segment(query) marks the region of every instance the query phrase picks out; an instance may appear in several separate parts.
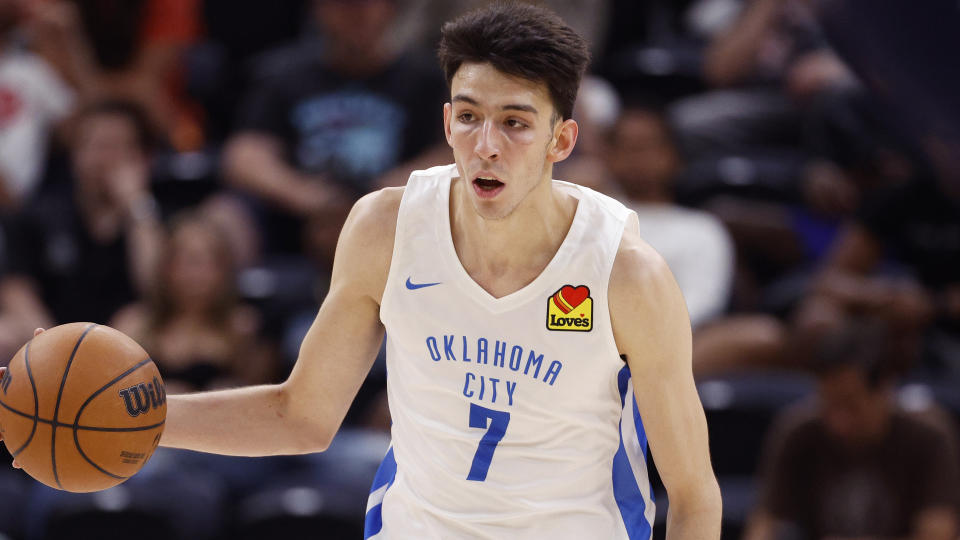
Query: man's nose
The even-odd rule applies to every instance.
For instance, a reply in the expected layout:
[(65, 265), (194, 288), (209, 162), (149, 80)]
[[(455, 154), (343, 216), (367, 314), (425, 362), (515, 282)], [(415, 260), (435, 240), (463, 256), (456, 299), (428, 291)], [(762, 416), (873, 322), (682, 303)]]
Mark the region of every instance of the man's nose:
[(484, 122), (479, 133), (475, 148), (475, 153), (481, 158), (487, 160), (496, 160), (500, 153), (500, 149), (499, 134), (492, 122)]

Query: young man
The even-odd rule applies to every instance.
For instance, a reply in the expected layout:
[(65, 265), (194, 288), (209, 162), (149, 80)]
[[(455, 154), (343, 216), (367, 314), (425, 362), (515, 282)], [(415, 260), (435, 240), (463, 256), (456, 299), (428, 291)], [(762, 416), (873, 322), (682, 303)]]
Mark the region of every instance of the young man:
[(330, 291), (302, 345), (299, 362), (284, 384), (170, 397), (163, 445), (209, 452), (247, 456), (321, 451), (330, 443), (377, 352), (386, 329), (393, 443), (375, 480), (367, 512), (367, 538), (649, 538), (654, 513), (644, 461), (648, 438), (670, 498), (668, 539), (719, 539), (720, 495), (709, 462), (705, 418), (692, 381), (689, 323), (682, 296), (662, 259), (638, 237), (636, 217), (618, 203), (568, 183), (551, 181), (552, 165), (568, 156), (577, 140), (577, 124), (569, 118), (587, 56), (584, 41), (547, 10), (523, 5), (501, 5), (465, 16), (445, 26), (440, 56), (450, 82), (452, 100), (444, 106), (444, 129), (458, 163), (413, 173), (405, 189), (386, 189), (359, 200), (345, 224), (336, 255)]

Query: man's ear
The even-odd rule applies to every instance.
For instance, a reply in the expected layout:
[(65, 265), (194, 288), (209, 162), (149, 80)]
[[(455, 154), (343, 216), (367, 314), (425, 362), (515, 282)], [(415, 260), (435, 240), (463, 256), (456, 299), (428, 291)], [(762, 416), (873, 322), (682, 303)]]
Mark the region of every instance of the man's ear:
[(446, 140), (448, 145), (452, 147), (451, 134), (451, 127), (452, 107), (451, 103), (445, 103), (443, 107), (443, 116), (444, 132)]
[(572, 119), (567, 119), (557, 124), (554, 128), (554, 134), (550, 149), (548, 150), (547, 159), (554, 163), (565, 160), (572, 152), (575, 146), (577, 140), (579, 128), (577, 123)]

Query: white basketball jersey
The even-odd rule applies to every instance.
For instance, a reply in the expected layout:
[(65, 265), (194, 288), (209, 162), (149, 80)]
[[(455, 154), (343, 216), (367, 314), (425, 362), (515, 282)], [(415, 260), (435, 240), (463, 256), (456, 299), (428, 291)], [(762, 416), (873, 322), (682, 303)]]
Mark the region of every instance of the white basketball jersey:
[(608, 308), (608, 281), (629, 210), (614, 200), (574, 184), (554, 181), (555, 186), (580, 200), (570, 230), (554, 257), (534, 282), (503, 298), (494, 298), (470, 278), (455, 253), (449, 218), (451, 179), (458, 174), (454, 164), (412, 173), (400, 206), (392, 261), (379, 315), (387, 331), (387, 388), (392, 420), (392, 444), (376, 476), (368, 503), (365, 538), (390, 539), (520, 538), (539, 539), (649, 539), (654, 513), (646, 464), (646, 436), (635, 404), (630, 376), (614, 342)]

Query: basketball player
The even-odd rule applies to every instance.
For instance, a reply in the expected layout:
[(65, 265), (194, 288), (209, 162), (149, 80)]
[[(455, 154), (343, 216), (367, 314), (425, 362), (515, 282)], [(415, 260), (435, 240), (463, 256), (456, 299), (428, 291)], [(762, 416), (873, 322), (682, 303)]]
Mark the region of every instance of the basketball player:
[(329, 293), (301, 346), (300, 357), (288, 380), (281, 384), (169, 397), (167, 424), (161, 445), (224, 454), (249, 456), (317, 452), (328, 447), (387, 334), (388, 394), (392, 416), (392, 445), (378, 471), (368, 505), (365, 538), (420, 538), (649, 539), (654, 516), (645, 458), (648, 440), (669, 496), (668, 539), (719, 539), (721, 502), (709, 459), (705, 418), (692, 380), (690, 327), (684, 301), (665, 263), (638, 235), (637, 216), (613, 200), (576, 185), (551, 180), (552, 166), (572, 153), (579, 127), (570, 117), (579, 81), (588, 59), (584, 41), (550, 11), (525, 5), (499, 5), (466, 15), (444, 26), (440, 57), (451, 87), (451, 100), (443, 108), (444, 129), (457, 163), (412, 173), (406, 186), (368, 194), (355, 205), (342, 230)]

